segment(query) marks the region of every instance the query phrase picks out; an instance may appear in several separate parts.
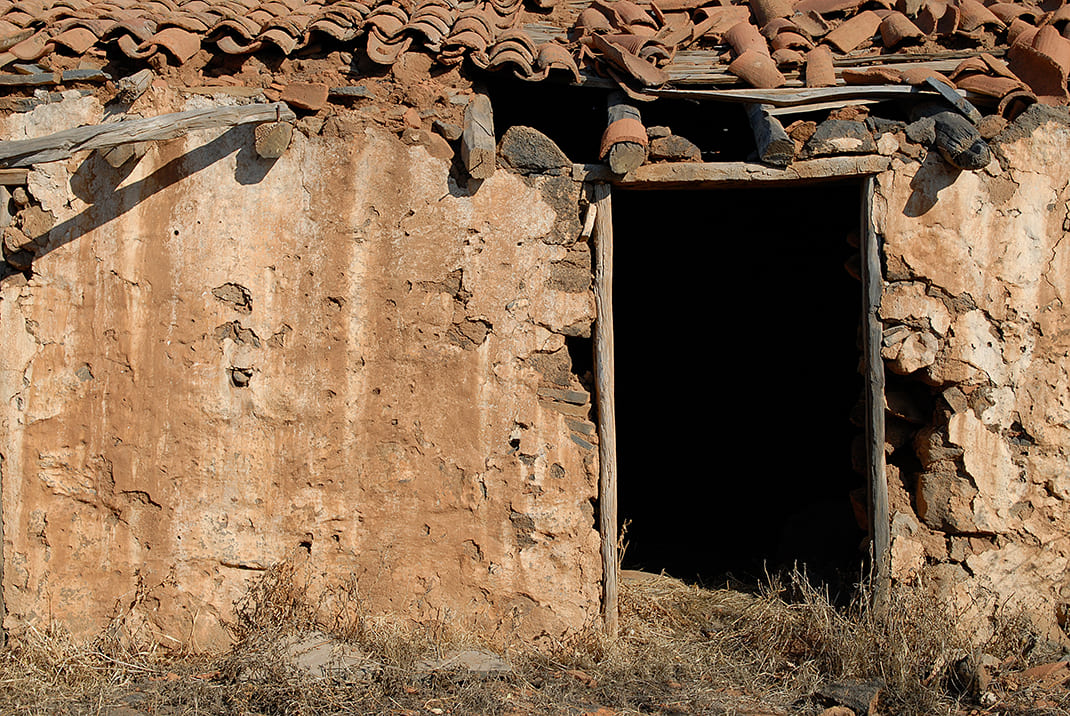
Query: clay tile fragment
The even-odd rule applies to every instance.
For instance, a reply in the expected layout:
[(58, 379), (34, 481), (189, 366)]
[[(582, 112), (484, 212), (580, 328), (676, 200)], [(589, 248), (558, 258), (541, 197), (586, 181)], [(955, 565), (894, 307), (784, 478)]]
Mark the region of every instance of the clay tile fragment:
[(792, 17), (792, 21), (801, 33), (808, 35), (811, 39), (815, 39), (825, 36), (830, 28), (827, 22), (816, 12), (810, 11), (808, 12), (798, 13)]
[(952, 34), (958, 29), (959, 19), (959, 9), (941, 0), (928, 0), (918, 15), (916, 25), (928, 35), (944, 36)]
[(605, 40), (603, 36), (596, 35), (591, 38), (593, 46), (609, 64), (626, 73), (639, 82), (642, 86), (651, 87), (659, 86), (669, 81), (669, 75), (653, 64), (625, 50), (620, 46)]
[(1004, 23), (986, 7), (976, 0), (958, 0), (958, 7), (960, 14), (959, 25), (958, 29), (964, 32), (970, 32), (985, 25), (991, 25), (1001, 28), (1005, 27)]
[(177, 27), (168, 27), (156, 33), (150, 42), (159, 45), (169, 52), (180, 64), (184, 64), (200, 50), (201, 44), (200, 36)]
[(867, 43), (876, 33), (881, 23), (881, 17), (874, 12), (867, 10), (856, 15), (839, 26), (825, 37), (825, 41), (833, 45), (842, 52), (847, 53)]
[(783, 31), (796, 32), (799, 30), (792, 21), (784, 17), (776, 18), (768, 22), (761, 26), (761, 34), (765, 37), (770, 40)]
[(1070, 69), (1070, 41), (1063, 37), (1053, 25), (1046, 25), (1038, 30), (1032, 44), (1033, 48), (1038, 52), (1052, 59), (1061, 69), (1063, 79), (1065, 80)]
[(824, 87), (835, 86), (836, 78), (832, 53), (829, 47), (824, 44), (809, 51), (806, 56), (805, 75), (805, 83), (807, 87)]
[(239, 42), (236, 36), (231, 34), (225, 34), (218, 37), (215, 41), (216, 46), (225, 54), (236, 55), (241, 55), (250, 54), (259, 50), (262, 46), (261, 41), (254, 41), (246, 43)]
[(900, 69), (901, 80), (903, 84), (914, 86), (918, 86), (926, 84), (927, 80), (933, 79), (954, 88), (954, 83), (943, 74), (933, 70), (921, 67), (908, 68)]
[(1031, 105), (1037, 103), (1038, 99), (1035, 94), (1028, 90), (1019, 90), (1010, 93), (1002, 98), (999, 103), (997, 110), (999, 114), (1009, 120), (1012, 120), (1024, 111)]
[(879, 27), (883, 43), (886, 48), (894, 48), (906, 42), (922, 38), (924, 34), (910, 19), (900, 12), (891, 12), (883, 18)]
[(612, 3), (612, 7), (623, 24), (628, 25), (647, 25), (651, 27), (655, 27), (655, 22), (647, 11), (629, 0), (617, 0)]
[(956, 86), (960, 89), (974, 93), (999, 99), (1014, 91), (1026, 88), (1022, 83), (1006, 77), (994, 77), (982, 74), (973, 74), (961, 78), (956, 81)]
[(753, 87), (763, 89), (769, 89), (781, 86), (786, 81), (769, 54), (754, 49), (746, 51), (734, 60), (728, 67), (728, 71), (742, 79)]
[(778, 68), (794, 68), (804, 65), (807, 57), (801, 52), (797, 50), (788, 48), (781, 48), (773, 51), (771, 56)]
[(1033, 47), (1014, 43), (1008, 52), (1009, 64), (1012, 71), (1025, 82), (1036, 95), (1039, 102), (1046, 104), (1063, 105), (1067, 104), (1066, 71), (1053, 58), (1039, 51)]
[(803, 36), (797, 33), (791, 32), (783, 32), (773, 38), (770, 44), (774, 51), (781, 49), (799, 49), (808, 50), (813, 48), (813, 43)]
[(575, 24), (576, 28), (582, 33), (604, 33), (611, 32), (613, 29), (609, 19), (600, 11), (592, 7), (588, 7), (581, 12)]
[(565, 70), (571, 73), (576, 83), (581, 83), (581, 75), (574, 59), (569, 51), (561, 45), (554, 42), (548, 42), (539, 46), (538, 51), (537, 64), (545, 77), (551, 69), (558, 69)]
[(778, 18), (783, 18), (791, 16), (794, 11), (790, 0), (748, 0), (750, 6), (755, 19), (759, 26), (764, 26), (771, 21)]
[(1008, 29), (1007, 36), (1008, 44), (1012, 46), (1019, 45), (1031, 46), (1038, 29), (1020, 18), (1014, 19)]
[(58, 45), (67, 48), (76, 55), (82, 55), (97, 42), (97, 37), (88, 29), (81, 27), (76, 27), (65, 31), (55, 36), (52, 41)]
[(290, 83), (282, 92), (280, 100), (295, 108), (311, 111), (319, 111), (327, 102), (329, 88), (324, 83)]
[(22, 41), (11, 47), (8, 51), (20, 60), (29, 61), (36, 60), (49, 53), (53, 50), (54, 44), (48, 41), (48, 35), (46, 31), (41, 31), (27, 39)]
[(647, 132), (640, 120), (630, 117), (624, 117), (609, 124), (603, 134), (600, 146), (599, 158), (604, 159), (614, 144), (625, 142), (640, 144), (644, 147), (648, 145), (648, 137)]
[(1010, 25), (1013, 20), (1017, 18), (1022, 18), (1034, 24), (1044, 15), (1037, 7), (1013, 2), (998, 2), (987, 6), (988, 10), (1006, 25)]
[(847, 85), (879, 85), (898, 84), (902, 83), (902, 73), (895, 69), (883, 67), (870, 67), (868, 68), (844, 68), (842, 72), (843, 79)]
[(707, 35), (720, 37), (737, 24), (741, 22), (747, 22), (750, 14), (746, 7), (734, 5), (718, 6), (703, 7), (696, 11), (694, 16), (695, 26), (692, 36), (694, 40)]
[(802, 0), (794, 6), (797, 13), (804, 13), (812, 11), (822, 15), (834, 12), (840, 12), (854, 9), (862, 5), (865, 0)]
[(742, 55), (749, 51), (757, 51), (767, 55), (769, 54), (768, 46), (757, 27), (748, 22), (739, 22), (724, 34), (724, 40), (731, 45), (737, 56)]

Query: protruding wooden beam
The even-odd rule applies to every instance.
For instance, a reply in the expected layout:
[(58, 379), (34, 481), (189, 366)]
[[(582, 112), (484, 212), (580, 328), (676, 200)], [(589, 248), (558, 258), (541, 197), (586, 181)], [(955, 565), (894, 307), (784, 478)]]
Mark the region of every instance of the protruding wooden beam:
[(93, 69), (78, 69), (59, 72), (28, 74), (0, 74), (0, 86), (35, 86), (59, 84), (75, 82), (101, 82), (110, 79), (109, 75), (101, 70)]
[(595, 223), (593, 235), (595, 256), (594, 271), (594, 287), (597, 316), (595, 324), (595, 372), (598, 419), (599, 451), (599, 515), (603, 577), (603, 616), (606, 632), (612, 638), (617, 636), (618, 630), (617, 478), (616, 469), (614, 334), (612, 301), (613, 285), (613, 238), (610, 184), (593, 184), (593, 205), (595, 209)]
[(763, 104), (747, 104), (745, 108), (756, 143), (758, 156), (761, 162), (774, 166), (785, 167), (795, 159), (795, 142), (787, 134), (780, 121), (770, 114), (771, 106)]
[(131, 104), (139, 98), (151, 85), (155, 77), (155, 75), (152, 70), (146, 68), (119, 80), (117, 87), (118, 92), (117, 99), (126, 104)]
[(600, 150), (600, 157), (606, 161), (612, 171), (617, 174), (625, 174), (641, 166), (646, 161), (648, 140), (639, 109), (622, 91), (611, 92), (607, 101), (607, 127), (603, 135)]
[(108, 123), (75, 128), (32, 139), (0, 142), (0, 163), (10, 167), (27, 167), (34, 164), (66, 159), (78, 151), (108, 148), (130, 143), (171, 139), (197, 130), (271, 121), (293, 121), (297, 116), (284, 104), (268, 103), (239, 106), (215, 107), (162, 115), (151, 118)]
[(466, 110), (461, 141), (461, 159), (470, 176), (476, 179), (487, 179), (492, 175), (496, 167), (496, 145), (493, 120), (493, 112), (490, 100), (485, 94), (480, 93), (475, 95)]

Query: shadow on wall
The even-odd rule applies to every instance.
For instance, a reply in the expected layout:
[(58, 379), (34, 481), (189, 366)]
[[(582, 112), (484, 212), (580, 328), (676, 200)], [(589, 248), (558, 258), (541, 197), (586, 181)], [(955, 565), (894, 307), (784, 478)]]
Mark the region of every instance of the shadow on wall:
[(905, 205), (904, 212), (907, 216), (914, 218), (924, 215), (934, 207), (938, 199), (939, 192), (955, 183), (962, 171), (952, 166), (942, 159), (937, 152), (930, 152), (924, 162), (910, 182), (912, 192)]
[[(84, 211), (54, 226), (48, 233), (48, 241), (42, 243), (36, 258), (75, 240), (130, 211), (149, 197), (210, 166), (237, 151), (235, 174), (236, 181), (243, 185), (259, 184), (278, 160), (260, 158), (254, 148), (253, 125), (240, 125), (230, 129), (211, 141), (167, 162), (144, 178), (124, 186), (119, 186), (132, 172), (137, 163), (129, 162), (118, 168), (112, 167), (98, 152), (91, 153), (71, 176), (71, 190), (80, 199), (90, 205)], [(20, 272), (6, 263), (0, 262), (0, 281)]]

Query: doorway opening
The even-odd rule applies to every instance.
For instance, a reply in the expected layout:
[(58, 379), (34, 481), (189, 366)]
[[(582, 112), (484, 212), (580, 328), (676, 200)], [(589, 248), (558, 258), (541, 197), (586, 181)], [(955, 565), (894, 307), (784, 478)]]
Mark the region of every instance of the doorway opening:
[(621, 566), (708, 584), (754, 583), (775, 572), (805, 564), (809, 575), (826, 582), (846, 584), (856, 581), (861, 567), (866, 498), (862, 468), (861, 285), (845, 267), (857, 252), (861, 193), (857, 180), (789, 187), (674, 191), (614, 191), (614, 307), (618, 510), (626, 544)]

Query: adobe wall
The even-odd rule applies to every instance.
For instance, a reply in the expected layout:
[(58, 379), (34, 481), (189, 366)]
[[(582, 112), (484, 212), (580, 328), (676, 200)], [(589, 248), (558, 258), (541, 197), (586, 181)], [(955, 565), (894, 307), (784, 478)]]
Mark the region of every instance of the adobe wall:
[(957, 172), (933, 153), (921, 164), (895, 159), (891, 170), (878, 177), (875, 217), (887, 264), (881, 310), (885, 325), (884, 353), (889, 369), (889, 478), (893, 516), (893, 572), (902, 580), (924, 572), (965, 608), (986, 612), (1000, 604), (1014, 610), (1022, 607), (1051, 638), (1064, 638), (1057, 627), (1070, 603), (1070, 327), (1070, 242), (1064, 240), (1070, 225), (1070, 125), (1063, 114), (1036, 105), (991, 143), (998, 159), (982, 172)]
[[(501, 169), (473, 193), (450, 178), (450, 162), (351, 111), (340, 110), (321, 127), (305, 125), (275, 164), (255, 157), (251, 125), (154, 145), (128, 176), (93, 155), (41, 166), (30, 174), (29, 192), (57, 220), (28, 280), (16, 272), (0, 285), (0, 440), (3, 498), (3, 598), (8, 628), (57, 620), (81, 635), (91, 634), (135, 602), (156, 640), (206, 649), (224, 646), (233, 603), (271, 564), (304, 557), (321, 585), (353, 579), (363, 608), (530, 636), (578, 629), (598, 616), (601, 572), (594, 512), (598, 471), (596, 442), (583, 400), (580, 383), (571, 371), (565, 336), (588, 336), (593, 318), (589, 249), (579, 238), (580, 187), (566, 177), (520, 177)], [(102, 119), (102, 107), (91, 97), (3, 118), (2, 137), (35, 136)], [(153, 87), (152, 114), (206, 105)]]

